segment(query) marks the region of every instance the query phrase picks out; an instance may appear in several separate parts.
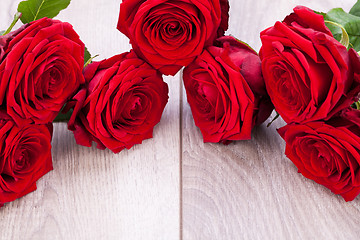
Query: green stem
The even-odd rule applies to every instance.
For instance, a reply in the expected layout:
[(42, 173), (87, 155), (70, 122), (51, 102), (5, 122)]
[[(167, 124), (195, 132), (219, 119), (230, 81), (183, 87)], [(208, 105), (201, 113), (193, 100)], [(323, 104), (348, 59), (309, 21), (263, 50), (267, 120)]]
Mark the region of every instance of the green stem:
[(340, 43), (344, 45), (347, 49), (348, 48), (350, 43), (349, 40), (349, 36), (346, 30), (341, 24), (334, 22), (325, 20), (324, 22), (328, 24), (330, 24), (334, 26), (339, 27), (342, 31), (342, 33)]
[(100, 55), (96, 55), (92, 57), (85, 63), (84, 68), (91, 63), (93, 59), (99, 56)]
[(3, 34), (4, 35), (5, 35), (11, 32), (11, 31), (15, 25), (21, 17), (22, 14), (19, 12), (17, 12), (14, 16), (14, 18), (10, 26)]

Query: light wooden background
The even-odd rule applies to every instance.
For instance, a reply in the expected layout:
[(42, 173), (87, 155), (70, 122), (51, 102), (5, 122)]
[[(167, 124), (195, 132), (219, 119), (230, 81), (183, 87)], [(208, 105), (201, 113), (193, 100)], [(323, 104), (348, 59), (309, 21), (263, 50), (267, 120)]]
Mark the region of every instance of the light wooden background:
[[(283, 155), (285, 144), (274, 130), (284, 124), (280, 119), (268, 129), (263, 125), (253, 131), (253, 140), (233, 143), (227, 146), (216, 144), (204, 144), (199, 130), (195, 127), (179, 74), (175, 77), (165, 77), (170, 89), (170, 99), (160, 124), (156, 126), (153, 139), (147, 140), (142, 144), (116, 155), (109, 152), (76, 145), (71, 132), (67, 131), (65, 124), (56, 124), (53, 142), (53, 152), (54, 170), (38, 182), (38, 190), (0, 209), (0, 239), (195, 239), (360, 239), (360, 197), (349, 203), (334, 195), (327, 189), (301, 176), (291, 162)], [(57, 17), (71, 23), (93, 54), (100, 54), (99, 60), (131, 49), (127, 39), (116, 28), (120, 0), (73, 0), (69, 7)], [(294, 6), (301, 4), (322, 11), (340, 6), (348, 11), (356, 0), (230, 0), (231, 8), (229, 33), (247, 42), (259, 51), (260, 46), (259, 32), (289, 14)], [(0, 29), (6, 29), (11, 20), (19, 0), (0, 0)]]

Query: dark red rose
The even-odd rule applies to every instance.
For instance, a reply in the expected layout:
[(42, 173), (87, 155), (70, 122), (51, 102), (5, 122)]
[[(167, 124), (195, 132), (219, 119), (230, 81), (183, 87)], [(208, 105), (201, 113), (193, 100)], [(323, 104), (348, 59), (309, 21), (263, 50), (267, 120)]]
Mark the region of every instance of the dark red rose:
[(325, 26), (323, 16), (317, 14), (305, 7), (298, 6), (294, 9), (294, 13), (285, 18), (284, 22), (276, 22), (274, 26), (261, 32), (262, 47), (260, 51), (260, 55), (266, 87), (276, 110), (287, 123), (320, 120), (327, 120), (343, 109), (351, 105), (357, 98), (360, 88), (359, 77), (354, 77), (354, 71), (360, 71), (355, 67), (359, 65), (359, 55), (352, 49), (348, 50), (334, 38), (329, 29)]
[(153, 66), (164, 74), (169, 75), (174, 75), (180, 70), (182, 66), (186, 66), (193, 61), (196, 56), (200, 55), (204, 47), (211, 45), (216, 38), (218, 34), (223, 35), (228, 26), (228, 17), (229, 5), (228, 0), (205, 0), (201, 1), (195, 0), (156, 0), (152, 1), (142, 0), (123, 0), (120, 6), (120, 13), (117, 28), (129, 38), (135, 52)]
[(337, 116), (327, 121), (318, 121), (301, 124), (291, 124), (279, 129), (278, 132), (286, 142), (286, 155), (297, 167), (300, 173), (306, 177), (328, 188), (335, 194), (339, 194), (347, 201), (353, 200), (360, 192), (360, 110), (353, 110), (349, 108), (343, 111), (340, 116)]
[(36, 188), (36, 181), (51, 170), (52, 170), (51, 143), (52, 135), (52, 124), (42, 125), (29, 124), (19, 127), (4, 113), (0, 111), (0, 197), (0, 208), (4, 203), (12, 201), (25, 195), (35, 190)]
[(73, 130), (75, 138), (78, 144), (89, 147), (92, 145), (92, 141), (96, 141), (98, 149), (103, 149), (108, 148), (116, 153), (126, 148), (130, 148), (135, 144), (139, 144), (144, 140), (152, 137), (153, 128), (160, 120), (163, 111), (168, 99), (168, 88), (167, 83), (163, 82), (161, 74), (145, 62), (137, 57), (134, 52), (120, 54), (100, 62), (95, 62), (87, 66), (84, 70), (85, 79), (87, 83), (74, 98), (74, 102), (68, 106), (74, 105), (74, 111), (69, 122), (69, 129)]
[(16, 31), (4, 36), (0, 36), (0, 104), (6, 108), (7, 112), (14, 120), (18, 125), (31, 123), (42, 124), (52, 122), (66, 102), (84, 81), (82, 74), (84, 62), (84, 46), (70, 24), (46, 18), (44, 18), (25, 25)]
[(195, 123), (200, 128), (205, 142), (220, 142), (227, 143), (232, 140), (243, 140), (251, 138), (251, 130), (255, 124), (261, 124), (271, 114), (273, 107), (266, 92), (264, 81), (261, 72), (261, 62), (256, 52), (245, 44), (238, 41), (234, 38), (225, 36), (220, 38), (215, 42), (215, 46), (211, 46), (205, 49), (202, 54), (198, 57), (188, 66), (184, 70), (183, 78), (189, 104), (191, 108)]

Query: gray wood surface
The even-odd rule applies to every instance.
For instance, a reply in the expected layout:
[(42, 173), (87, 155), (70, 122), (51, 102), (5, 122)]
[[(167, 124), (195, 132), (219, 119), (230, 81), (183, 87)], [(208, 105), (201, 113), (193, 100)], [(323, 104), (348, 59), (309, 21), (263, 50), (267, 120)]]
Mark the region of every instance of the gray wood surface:
[[(160, 124), (155, 127), (154, 138), (118, 154), (76, 145), (71, 132), (67, 131), (65, 124), (56, 124), (53, 142), (53, 152), (54, 170), (38, 182), (38, 190), (0, 209), (0, 239), (192, 239), (358, 239), (360, 235), (360, 197), (349, 203), (334, 195), (327, 189), (301, 176), (294, 165), (284, 155), (284, 143), (275, 130), (284, 124), (282, 120), (278, 120), (268, 129), (264, 124), (253, 131), (253, 140), (233, 143), (227, 146), (216, 144), (203, 144), (200, 132), (194, 124), (179, 74), (165, 79), (170, 88), (170, 99)], [(99, 60), (129, 50), (128, 39), (116, 30), (116, 26), (120, 0), (73, 0), (68, 9), (61, 13), (57, 18), (71, 23), (93, 54), (100, 54)], [(289, 14), (294, 6), (301, 4), (324, 12), (339, 5), (348, 11), (356, 0), (271, 0), (230, 0), (231, 9), (229, 33), (253, 46), (258, 51), (260, 47), (259, 32)], [(1, 0), (0, 29), (6, 29), (19, 1)]]

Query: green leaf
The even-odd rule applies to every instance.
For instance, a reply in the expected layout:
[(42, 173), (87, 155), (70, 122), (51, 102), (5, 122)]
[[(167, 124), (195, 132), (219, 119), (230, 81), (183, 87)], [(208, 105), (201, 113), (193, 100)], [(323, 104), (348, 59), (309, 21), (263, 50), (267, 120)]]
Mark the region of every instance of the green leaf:
[(89, 60), (91, 57), (91, 55), (87, 48), (85, 46), (84, 60), (84, 64), (86, 64)]
[(356, 16), (360, 17), (360, 0), (358, 0), (356, 3), (351, 9), (349, 13)]
[(22, 14), (21, 20), (24, 24), (27, 23), (40, 19), (44, 17), (52, 18), (58, 15), (61, 10), (65, 9), (69, 5), (71, 0), (26, 0), (21, 2), (20, 2), (18, 6), (18, 12), (21, 12)]
[(325, 16), (326, 14), (327, 13), (316, 11), (317, 10), (312, 10), (317, 14)]
[(84, 68), (85, 67), (91, 63), (93, 62), (91, 61), (95, 58), (99, 56), (100, 55), (96, 55), (92, 57), (84, 64)]
[[(360, 51), (360, 17), (346, 13), (343, 9), (339, 8), (335, 8), (331, 10), (324, 16), (324, 20), (334, 22), (340, 24), (346, 31), (349, 37), (350, 47), (354, 48), (356, 51)], [(340, 42), (343, 35), (342, 29), (338, 27), (331, 24), (327, 24), (327, 26), (333, 34), (335, 38)]]
[(72, 113), (73, 113), (73, 109), (70, 109), (67, 113), (63, 114), (65, 113), (60, 112), (55, 119), (54, 122), (68, 122), (71, 117)]
[(85, 63), (84, 66), (85, 67), (91, 63), (92, 63), (92, 60), (100, 55), (96, 55), (92, 57), (91, 56), (91, 55), (87, 48), (85, 47), (84, 62)]

